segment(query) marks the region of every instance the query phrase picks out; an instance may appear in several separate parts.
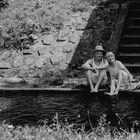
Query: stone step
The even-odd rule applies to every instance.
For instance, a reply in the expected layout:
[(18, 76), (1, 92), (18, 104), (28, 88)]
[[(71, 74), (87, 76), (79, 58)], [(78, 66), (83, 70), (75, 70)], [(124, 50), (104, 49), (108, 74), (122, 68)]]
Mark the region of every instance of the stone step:
[(136, 35), (140, 35), (140, 26), (136, 26), (130, 25), (126, 27), (124, 31), (124, 33), (130, 35), (128, 34)]
[(140, 69), (140, 63), (133, 63), (135, 64), (129, 63), (125, 63), (123, 64), (127, 67), (139, 67)]
[(124, 27), (133, 27), (131, 26), (136, 27), (134, 26), (139, 27), (140, 25), (140, 18), (136, 18), (128, 17), (126, 22), (126, 26)]
[(140, 10), (139, 11), (140, 2), (136, 3), (129, 3), (128, 12), (139, 12)]
[(123, 53), (137, 53), (135, 52), (140, 53), (140, 44), (138, 45), (120, 45), (119, 47), (119, 51)]
[(140, 35), (126, 35), (124, 34), (121, 39), (121, 43), (124, 44), (140, 44)]
[(122, 44), (119, 46), (124, 47), (140, 47), (140, 44)]
[(131, 9), (128, 9), (128, 12), (140, 12), (140, 11), (139, 7), (138, 9), (133, 9), (135, 8)]
[[(131, 2), (136, 2), (140, 0), (129, 0), (130, 3)], [(127, 0), (127, 1), (128, 1), (128, 0)]]
[(140, 20), (140, 17), (128, 17), (129, 20)]
[(127, 1), (131, 2), (136, 1), (140, 1), (138, 0), (123, 0), (121, 1), (129, 2)]
[(126, 20), (126, 23), (124, 27), (122, 36), (120, 41), (119, 50), (118, 56), (116, 58), (122, 62), (131, 72), (136, 73), (140, 73), (140, 0), (129, 0), (129, 7)]
[(140, 25), (135, 26), (137, 25), (130, 25), (125, 27), (127, 28), (125, 29), (140, 29)]
[(133, 63), (135, 64), (128, 63), (124, 63), (124, 64), (131, 73), (136, 73), (134, 74), (138, 73), (139, 75), (140, 71), (140, 63)]
[(131, 1), (129, 5), (129, 9), (139, 9), (140, 7), (140, 1)]
[(135, 35), (131, 34), (131, 35), (124, 34), (123, 37), (125, 38), (129, 38), (127, 39), (132, 38), (140, 38), (140, 35)]
[(124, 63), (132, 63), (130, 64), (139, 63), (140, 61), (140, 54), (132, 53), (121, 53), (117, 56), (117, 60), (118, 59)]
[[(129, 17), (137, 18), (140, 17), (140, 11), (129, 11), (127, 15)], [(140, 7), (139, 8), (140, 10)]]
[(133, 56), (134, 57), (140, 57), (140, 54), (138, 53), (120, 53), (119, 57), (120, 56), (131, 57)]

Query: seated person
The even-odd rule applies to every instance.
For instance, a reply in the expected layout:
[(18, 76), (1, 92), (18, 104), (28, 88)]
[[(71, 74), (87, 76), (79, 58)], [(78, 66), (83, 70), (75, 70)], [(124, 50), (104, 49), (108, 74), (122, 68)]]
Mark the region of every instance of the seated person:
[(126, 89), (131, 90), (136, 88), (139, 84), (140, 83), (133, 83), (132, 81), (134, 80), (133, 77), (126, 67), (119, 61), (114, 59), (116, 58), (115, 57), (113, 53), (111, 52), (107, 52), (106, 54), (106, 58), (108, 61), (108, 68), (107, 68), (110, 74), (110, 78), (111, 82), (110, 80), (111, 83), (110, 88), (111, 88), (109, 93), (106, 93), (111, 95), (118, 94), (119, 90), (122, 89)]
[(82, 65), (82, 68), (87, 71), (85, 73), (86, 75), (87, 81), (90, 87), (90, 92), (98, 92), (99, 86), (105, 86), (108, 82), (106, 71), (108, 64), (107, 60), (105, 59), (104, 58), (106, 52), (103, 48), (102, 46), (96, 46), (94, 51), (93, 54), (93, 58), (86, 61), (87, 62)]

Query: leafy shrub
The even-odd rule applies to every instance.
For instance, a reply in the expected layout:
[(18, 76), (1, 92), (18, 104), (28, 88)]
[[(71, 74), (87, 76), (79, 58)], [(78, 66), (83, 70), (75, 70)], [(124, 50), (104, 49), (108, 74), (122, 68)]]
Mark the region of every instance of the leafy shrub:
[(3, 9), (7, 8), (8, 4), (9, 6), (8, 0), (0, 0), (0, 11)]
[[(64, 22), (68, 19), (71, 12), (83, 11), (88, 10), (90, 5), (92, 4), (99, 3), (104, 0), (46, 0), (39, 0), (41, 1), (35, 0), (13, 0), (8, 2), (8, 0), (1, 0), (0, 3), (4, 9), (1, 11), (0, 18), (0, 25), (3, 29), (3, 33), (0, 35), (1, 37), (0, 45), (1, 47), (0, 49), (20, 49), (20, 50), (24, 49), (34, 41), (30, 38), (31, 33), (32, 34), (37, 35), (41, 34), (45, 32), (48, 33), (53, 32), (57, 32), (63, 28), (64, 24)], [(9, 5), (8, 7), (6, 6)]]
[(75, 12), (79, 11), (84, 12), (82, 11), (87, 11), (89, 7), (89, 3), (86, 1), (79, 0), (77, 1), (73, 1), (72, 4), (72, 11)]

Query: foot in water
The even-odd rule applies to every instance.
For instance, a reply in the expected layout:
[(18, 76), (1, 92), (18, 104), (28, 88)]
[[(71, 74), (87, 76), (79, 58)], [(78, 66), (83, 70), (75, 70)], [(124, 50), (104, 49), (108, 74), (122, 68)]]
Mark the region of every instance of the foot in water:
[(109, 92), (105, 92), (104, 94), (112, 96), (116, 94)]
[(90, 93), (98, 93), (98, 90), (96, 89), (92, 89), (91, 88)]

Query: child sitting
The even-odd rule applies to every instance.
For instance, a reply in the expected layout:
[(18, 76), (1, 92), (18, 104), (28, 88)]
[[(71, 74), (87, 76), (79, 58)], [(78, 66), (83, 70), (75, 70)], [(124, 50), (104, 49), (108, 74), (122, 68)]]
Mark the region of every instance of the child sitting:
[(122, 89), (132, 90), (136, 88), (140, 83), (132, 83), (133, 79), (134, 81), (133, 77), (126, 67), (119, 61), (114, 59), (116, 58), (115, 57), (113, 53), (111, 52), (107, 52), (106, 55), (106, 59), (107, 59), (109, 64), (107, 70), (108, 68), (108, 70), (110, 74), (111, 81), (110, 81), (111, 83), (110, 88), (111, 88), (109, 93), (106, 93), (110, 95), (118, 94), (119, 90)]

